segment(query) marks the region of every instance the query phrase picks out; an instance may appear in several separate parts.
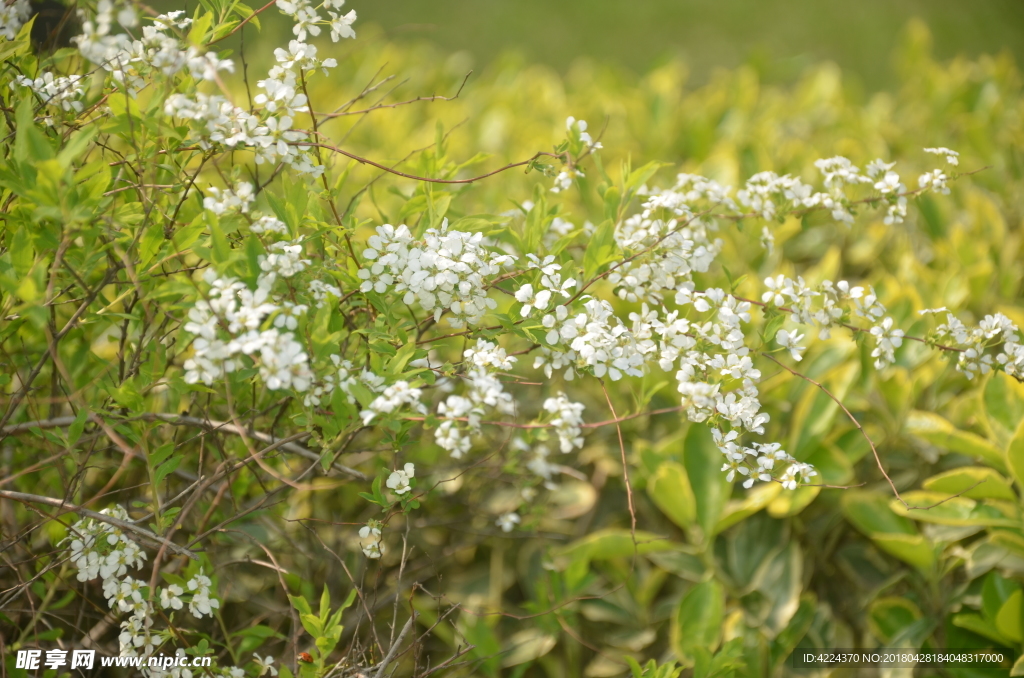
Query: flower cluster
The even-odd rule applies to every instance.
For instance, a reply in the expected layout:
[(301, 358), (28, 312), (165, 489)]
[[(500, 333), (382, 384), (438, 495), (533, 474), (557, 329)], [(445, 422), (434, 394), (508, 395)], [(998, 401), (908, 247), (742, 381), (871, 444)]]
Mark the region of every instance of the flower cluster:
[(365, 388), (372, 393), (379, 393), (385, 389), (385, 380), (368, 369), (356, 370), (351, 361), (343, 359), (338, 354), (333, 354), (329, 356), (332, 365), (321, 371), (322, 375), (304, 396), (304, 406), (309, 407), (319, 406), (324, 402), (329, 401), (336, 389), (343, 392), (348, 403), (353, 405), (357, 404), (357, 399), (352, 393), (352, 387), (357, 384)]
[(615, 313), (609, 302), (585, 296), (582, 311), (571, 315), (566, 306), (558, 306), (554, 313), (544, 318), (544, 326), (550, 329), (546, 337), (553, 347), (543, 347), (535, 362), (535, 367), (543, 367), (549, 377), (552, 370), (567, 365), (566, 378), (571, 379), (577, 369), (588, 368), (599, 378), (608, 375), (614, 382), (625, 376), (642, 376), (645, 361), (644, 354), (634, 335)]
[[(186, 383), (202, 383), (212, 385), (243, 366), (243, 357), (258, 361), (260, 376), (271, 390), (292, 389), (302, 392), (310, 388), (313, 376), (305, 350), (292, 333), (273, 326), (265, 327), (267, 317), (284, 309), (283, 303), (276, 303), (271, 295), (275, 274), (261, 276), (254, 291), (234, 278), (220, 278), (213, 269), (208, 269), (203, 279), (210, 285), (208, 298), (198, 300), (188, 314), (184, 330), (196, 336), (193, 346), (193, 355), (184, 364)], [(294, 306), (287, 309), (289, 313), (297, 313)]]
[(373, 400), (367, 408), (360, 413), (364, 425), (368, 425), (373, 419), (382, 414), (389, 414), (407, 405), (411, 406), (413, 410), (422, 413), (426, 413), (426, 408), (420, 400), (422, 393), (421, 389), (412, 387), (407, 381), (401, 380), (385, 388), (381, 394)]
[(390, 290), (403, 294), (403, 302), (411, 305), (415, 303), (432, 315), (436, 323), (444, 313), (452, 313), (447, 319), (450, 325), (458, 328), (479, 323), (488, 310), (496, 308), (496, 302), (487, 296), (486, 278), (500, 272), (501, 267), (515, 260), (510, 255), (496, 254), (486, 249), (482, 234), (449, 230), (446, 218), (439, 229), (429, 228), (421, 239), (416, 239), (405, 224), (397, 227), (387, 224), (377, 227), (375, 235), (369, 238), (363, 257), (372, 263), (359, 270), (362, 291), (382, 293)]
[(724, 200), (725, 189), (715, 182), (691, 175), (681, 173), (674, 188), (643, 191), (649, 197), (642, 205), (642, 212), (625, 219), (615, 230), (615, 240), (625, 253), (633, 255), (610, 273), (607, 280), (617, 287), (616, 293), (619, 298), (632, 302), (641, 301), (656, 304), (662, 303), (665, 294), (690, 281), (693, 272), (706, 273), (723, 246), (722, 240), (709, 235), (718, 228), (713, 220), (694, 217), (690, 203), (705, 200)]
[(543, 409), (554, 416), (550, 422), (559, 437), (560, 450), (564, 453), (570, 452), (575, 448), (581, 448), (584, 442), (581, 434), (583, 421), (581, 416), (584, 409), (584, 404), (571, 402), (562, 392), (555, 397), (547, 398), (543, 404)]
[[(263, 91), (254, 97), (253, 102), (262, 107), (253, 113), (233, 105), (223, 96), (197, 93), (193, 98), (178, 93), (170, 96), (165, 103), (165, 113), (169, 116), (196, 121), (200, 147), (211, 148), (216, 145), (232, 149), (250, 148), (254, 151), (256, 164), (284, 163), (301, 173), (319, 176), (324, 170), (322, 165), (314, 164), (309, 153), (300, 150), (301, 144), (309, 139), (307, 133), (293, 128), (294, 116), (309, 110), (306, 95), (300, 91), (302, 82), (319, 69), (325, 74), (338, 63), (332, 58), (321, 60), (317, 58), (317, 48), (302, 41), (306, 37), (304, 32), (299, 39), (291, 41), (287, 50), (279, 48), (274, 51), (276, 65), (269, 70), (268, 77), (256, 83)], [(310, 11), (306, 3), (284, 3), (295, 9), (295, 14), (304, 16)], [(311, 31), (320, 29), (313, 24), (307, 27)], [(355, 18), (354, 12), (350, 12), (351, 20)]]
[[(203, 202), (204, 209), (219, 216), (228, 213), (248, 213), (255, 198), (254, 188), (252, 184), (247, 182), (239, 182), (235, 188), (227, 188), (223, 189), (213, 186), (207, 188), (208, 196), (204, 197)], [(260, 232), (254, 227), (254, 232)]]
[[(767, 289), (762, 296), (762, 302), (772, 307), (791, 313), (794, 320), (805, 325), (818, 325), (820, 339), (828, 339), (831, 335), (831, 328), (836, 325), (849, 326), (846, 321), (852, 314), (866, 319), (873, 324), (867, 330), (876, 340), (876, 345), (872, 352), (876, 369), (882, 369), (895, 361), (894, 350), (902, 345), (903, 331), (894, 327), (893, 319), (885, 316), (886, 308), (878, 299), (873, 287), (851, 286), (848, 281), (833, 282), (828, 279), (812, 290), (800, 276), (796, 280), (780, 275), (763, 281)], [(800, 360), (802, 335), (784, 330), (778, 333), (775, 340), (784, 348), (789, 349), (794, 360)], [(818, 299), (822, 300), (819, 307), (814, 301)]]
[(380, 527), (375, 521), (371, 521), (371, 524), (365, 525), (357, 532), (360, 540), (360, 546), (365, 556), (371, 559), (378, 559), (385, 553), (386, 549), (384, 544)]
[[(83, 76), (75, 75), (55, 77), (53, 73), (46, 71), (34, 80), (23, 75), (18, 75), (10, 85), (12, 89), (20, 86), (29, 88), (47, 105), (58, 106), (64, 111), (82, 112), (83, 108), (81, 98), (83, 94), (81, 83)], [(52, 118), (47, 117), (46, 122), (50, 125), (54, 124)]]
[(345, 38), (354, 38), (356, 34), (352, 26), (357, 17), (355, 10), (342, 14), (342, 8), (345, 4), (345, 0), (326, 0), (322, 5), (330, 17), (329, 21), (322, 18), (309, 0), (283, 0), (276, 3), (279, 10), (293, 18), (295, 22), (293, 30), (299, 41), (305, 41), (307, 32), (315, 37), (321, 33), (321, 24), (328, 23), (331, 33), (332, 41), (336, 42)]
[[(170, 631), (153, 627), (156, 615), (148, 595), (149, 587), (142, 580), (133, 578), (128, 572), (142, 567), (147, 555), (123, 530), (114, 524), (91, 518), (86, 518), (75, 523), (62, 543), (67, 543), (70, 551), (70, 560), (78, 570), (77, 580), (84, 582), (100, 577), (104, 594), (110, 609), (130, 615), (120, 623), (121, 631), (119, 638), (121, 656), (153, 656), (172, 636)], [(189, 612), (196, 618), (213, 615), (221, 604), (212, 594), (212, 581), (200, 570), (183, 585), (173, 583), (158, 589), (156, 597), (160, 608), (170, 615), (183, 609), (187, 603)], [(127, 512), (118, 506), (100, 512), (120, 521), (131, 522)], [(142, 668), (143, 673), (151, 678), (165, 675), (161, 670)]]
[(435, 441), (455, 459), (461, 458), (472, 449), (472, 436), (480, 433), (481, 418), (490, 408), (501, 414), (512, 414), (515, 410), (515, 404), (511, 394), (505, 391), (502, 383), (495, 375), (495, 370), (509, 370), (517, 359), (513, 356), (507, 356), (503, 348), (481, 338), (475, 345), (466, 349), (463, 355), (467, 366), (462, 380), (467, 384), (463, 395), (452, 394), (439, 404), (437, 413), (441, 421), (435, 434)]
[(13, 2), (0, 4), (0, 35), (4, 36), (7, 40), (14, 40), (22, 26), (32, 16), (32, 11), (29, 0), (16, 0)]
[[(920, 314), (933, 314), (946, 313), (946, 322), (939, 325), (934, 332), (935, 341), (954, 349), (957, 370), (965, 374), (969, 380), (977, 374), (985, 374), (998, 366), (1010, 376), (1019, 379), (1024, 378), (1024, 346), (1020, 342), (1020, 330), (1009, 318), (1000, 313), (986, 315), (977, 327), (969, 328), (944, 307), (937, 309), (923, 309)], [(988, 350), (994, 346), (999, 348), (994, 357)]]
[[(577, 154), (593, 152), (602, 148), (602, 144), (593, 140), (592, 136), (587, 132), (588, 126), (586, 121), (569, 116), (566, 121), (566, 129), (568, 133), (569, 148)], [(573, 179), (585, 177), (584, 172), (577, 166), (569, 164), (555, 176), (551, 192), (558, 193), (571, 189)]]
[[(151, 25), (142, 26), (141, 37), (134, 39), (128, 34), (111, 32), (115, 22), (128, 30), (138, 26), (138, 18), (132, 5), (125, 3), (118, 7), (112, 0), (99, 0), (95, 16), (87, 17), (83, 24), (83, 33), (74, 39), (82, 56), (110, 73), (118, 83), (123, 83), (133, 95), (143, 89), (156, 73), (172, 77), (187, 68), (192, 77), (203, 80), (216, 80), (219, 71), (234, 71), (232, 60), (221, 60), (213, 53), (203, 52), (180, 36), (181, 31), (189, 26), (192, 20), (184, 17), (185, 11), (177, 11), (157, 16)], [(171, 31), (180, 33), (172, 36)]]
[(387, 487), (394, 491), (398, 495), (402, 495), (411, 491), (411, 479), (415, 477), (415, 465), (412, 463), (406, 463), (403, 468), (395, 471), (391, 473), (386, 482)]
[(744, 477), (743, 486), (750, 489), (756, 481), (769, 482), (775, 480), (773, 473), (777, 468), (786, 467), (779, 480), (785, 489), (795, 489), (799, 482), (806, 482), (817, 474), (812, 466), (796, 460), (782, 449), (779, 443), (760, 444), (755, 442), (751, 447), (741, 447), (736, 441), (738, 435), (736, 431), (725, 432), (713, 427), (712, 432), (716, 444), (726, 459), (721, 470), (727, 473), (727, 479), (731, 482), (738, 477)]

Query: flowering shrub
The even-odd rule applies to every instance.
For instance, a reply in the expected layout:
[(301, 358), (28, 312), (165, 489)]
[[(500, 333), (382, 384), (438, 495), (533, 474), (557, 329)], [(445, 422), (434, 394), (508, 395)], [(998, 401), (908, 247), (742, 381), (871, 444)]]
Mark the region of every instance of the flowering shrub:
[[(544, 670), (601, 677), (639, 671), (640, 653), (680, 663), (702, 676), (777, 672), (798, 644), (942, 646), (1018, 645), (1021, 560), (1018, 484), (1024, 479), (1024, 347), (1020, 342), (1018, 234), (1006, 229), (971, 240), (949, 222), (996, 223), (1015, 212), (976, 187), (1012, 197), (1019, 180), (986, 180), (1016, 156), (924, 146), (946, 138), (931, 125), (920, 146), (818, 139), (768, 171), (744, 149), (745, 179), (727, 154), (671, 175), (658, 162), (609, 170), (618, 140), (563, 112), (542, 141), (498, 169), (471, 171), (483, 158), (460, 161), (442, 124), (411, 169), (343, 124), (346, 116), (412, 110), (421, 99), (353, 109), (383, 84), (374, 79), (338, 110), (325, 112), (316, 94), (356, 79), (360, 65), (317, 56), (330, 44), (354, 38), (356, 14), (342, 0), (283, 2), (256, 9), (235, 3), (144, 17), (134, 5), (107, 0), (79, 5), (83, 31), (71, 48), (38, 55), (31, 51), (28, 2), (16, 0), (1, 13), (5, 149), (0, 174), (5, 209), (0, 274), (5, 464), (0, 490), (21, 560), (9, 562), (0, 609), (29, 598), (35, 611), (6, 615), (17, 646), (56, 641), (108, 648), (123, 655), (216, 654), (223, 675), (469, 675)], [(253, 85), (249, 65), (216, 50), (221, 39), (258, 28), (260, 15), (274, 7), (292, 22), (294, 38)], [(1020, 133), (1015, 76), (990, 64), (978, 68), (1013, 133)], [(791, 143), (840, 105), (811, 90), (804, 117), (787, 118)], [(836, 591), (825, 561), (864, 581), (871, 594)], [(89, 623), (43, 621), (73, 603)], [(1001, 125), (962, 113), (981, 139)], [(903, 579), (910, 582), (900, 598), (877, 593)], [(870, 617), (850, 622), (851, 599)], [(330, 588), (349, 597), (334, 609)], [(320, 591), (319, 613), (306, 602)]]

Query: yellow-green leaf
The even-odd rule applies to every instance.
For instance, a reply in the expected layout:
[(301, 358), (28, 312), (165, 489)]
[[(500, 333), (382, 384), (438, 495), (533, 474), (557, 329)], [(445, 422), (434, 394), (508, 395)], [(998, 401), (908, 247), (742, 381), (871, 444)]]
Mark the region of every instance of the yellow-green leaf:
[(930, 574), (933, 570), (936, 558), (935, 548), (934, 544), (921, 535), (891, 534), (875, 534), (870, 538), (883, 550), (916, 568), (924, 574)]
[(996, 616), (995, 622), (996, 626), (1001, 633), (1018, 643), (1024, 640), (1024, 629), (1022, 629), (1022, 600), (1024, 600), (1024, 592), (1018, 590), (1011, 594), (1002, 606)]
[(1017, 428), (1009, 444), (1006, 454), (1006, 464), (1018, 485), (1024, 488), (1024, 421)]
[(600, 560), (621, 557), (630, 558), (635, 552), (641, 554), (657, 551), (667, 551), (676, 547), (669, 539), (648, 532), (637, 531), (635, 535), (636, 543), (634, 547), (633, 535), (626, 529), (611, 528), (595, 532), (560, 549), (558, 554), (574, 559), (583, 558), (589, 560)]
[(908, 432), (939, 447), (985, 461), (999, 470), (1005, 470), (1004, 456), (997, 447), (987, 440), (975, 434), (959, 430), (951, 423), (942, 417), (933, 413), (913, 410), (908, 416), (906, 426)]
[(952, 497), (948, 494), (922, 491), (915, 491), (902, 494), (904, 500), (912, 507), (929, 507), (907, 509), (899, 500), (893, 499), (890, 503), (890, 507), (896, 514), (908, 517), (918, 521), (946, 525), (971, 526), (995, 526), (1012, 527), (1019, 526), (1019, 518), (1007, 515), (995, 505), (987, 502), (982, 503), (963, 497)]
[(959, 495), (969, 498), (976, 499), (993, 498), (1013, 501), (1017, 498), (1010, 486), (1010, 481), (995, 470), (985, 467), (961, 467), (931, 477), (924, 481), (923, 486), (925, 490), (950, 495)]
[(661, 464), (648, 482), (647, 487), (648, 494), (661, 511), (678, 526), (685, 530), (691, 530), (695, 525), (697, 516), (695, 499), (684, 467), (680, 463), (670, 461)]
[(743, 499), (737, 500), (731, 500), (727, 503), (722, 515), (719, 519), (715, 529), (716, 533), (720, 533), (766, 507), (783, 492), (781, 484), (777, 483), (761, 483), (747, 493)]
[(672, 620), (671, 635), (672, 647), (686, 665), (692, 665), (694, 661), (693, 651), (700, 648), (713, 652), (718, 646), (724, 611), (724, 595), (721, 585), (714, 579), (693, 586), (683, 597)]

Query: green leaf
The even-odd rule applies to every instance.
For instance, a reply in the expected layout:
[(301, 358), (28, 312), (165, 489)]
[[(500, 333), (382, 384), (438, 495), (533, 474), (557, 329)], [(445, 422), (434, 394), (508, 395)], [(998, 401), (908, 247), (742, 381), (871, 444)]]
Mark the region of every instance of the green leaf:
[(1024, 418), (1024, 384), (1023, 384), (1001, 372), (994, 372), (989, 378), (984, 388), (982, 400), (984, 413), (991, 429), (996, 433), (998, 439), (1004, 440), (1014, 433)]
[(1000, 633), (1017, 643), (1024, 641), (1024, 625), (1022, 625), (1022, 601), (1024, 601), (1024, 592), (1017, 590), (1009, 596), (996, 615), (995, 624)]
[(934, 571), (936, 560), (936, 546), (922, 535), (890, 534), (875, 534), (870, 537), (881, 549), (913, 566), (927, 576)]
[(889, 596), (876, 599), (871, 604), (869, 608), (868, 624), (873, 634), (883, 642), (888, 642), (905, 628), (923, 616), (921, 611), (916, 604), (906, 598)]
[(1019, 515), (1008, 515), (992, 500), (982, 500), (982, 503), (963, 497), (950, 498), (949, 494), (920, 491), (912, 491), (902, 495), (904, 500), (912, 507), (918, 506), (930, 508), (908, 509), (895, 498), (889, 504), (894, 513), (923, 522), (945, 525), (972, 526), (992, 526), (1019, 527), (1020, 523)]
[(220, 264), (225, 264), (231, 259), (231, 247), (223, 231), (220, 226), (219, 221), (213, 213), (208, 213), (207, 217), (211, 236), (211, 251), (213, 263)]
[(320, 638), (323, 634), (323, 629), (321, 620), (317, 615), (311, 614), (301, 614), (300, 619), (301, 623), (308, 633), (315, 638)]
[(714, 579), (693, 586), (683, 597), (672, 619), (671, 636), (672, 647), (678, 657), (688, 666), (692, 666), (694, 662), (694, 651), (699, 647), (713, 652), (719, 644), (724, 610), (724, 595), (721, 585)]
[(0, 44), (0, 63), (6, 62), (12, 57), (24, 55), (29, 51), (31, 29), (34, 22), (34, 16), (33, 19), (22, 26), (15, 40), (6, 40)]
[(784, 313), (775, 312), (767, 321), (763, 333), (765, 343), (773, 341), (776, 335), (786, 321), (787, 317)]
[(20, 162), (33, 163), (54, 158), (54, 151), (45, 134), (34, 123), (34, 105), (31, 97), (25, 97), (18, 105), (16, 112), (16, 119), (17, 127), (14, 148), (14, 159)]
[(597, 274), (600, 268), (618, 257), (618, 249), (614, 239), (615, 226), (611, 220), (605, 220), (596, 229), (587, 246), (583, 260), (585, 280), (590, 280)]
[(922, 483), (925, 490), (938, 493), (946, 493), (950, 495), (960, 495), (968, 498), (977, 499), (991, 498), (1015, 501), (1016, 497), (1010, 485), (1010, 481), (995, 470), (985, 467), (961, 467), (930, 477)]
[(215, 16), (210, 12), (205, 12), (192, 23), (192, 27), (188, 34), (187, 39), (189, 43), (197, 47), (202, 46), (207, 33), (211, 26)]
[(1007, 449), (1006, 456), (1006, 464), (1017, 483), (1020, 488), (1024, 489), (1024, 421), (1022, 421), (1015, 431)]
[(653, 161), (629, 173), (624, 185), (625, 194), (631, 196), (640, 188), (645, 185), (650, 178), (662, 167), (666, 165), (664, 163)]
[(660, 465), (655, 475), (648, 480), (647, 491), (658, 508), (678, 526), (687, 531), (692, 530), (695, 525), (697, 516), (696, 501), (684, 467), (676, 462), (666, 462)]
[(71, 163), (88, 150), (97, 134), (98, 130), (97, 125), (89, 125), (78, 130), (72, 134), (57, 155), (57, 159), (62, 168), (66, 169), (70, 167)]
[(398, 376), (402, 374), (405, 368), (414, 355), (417, 349), (417, 345), (415, 341), (410, 341), (399, 349), (393, 358), (389, 361), (386, 374), (390, 376)]
[(26, 277), (35, 262), (35, 252), (29, 231), (25, 226), (20, 226), (14, 233), (9, 242), (8, 249), (15, 273), (26, 281), (30, 279)]
[(157, 468), (154, 474), (154, 480), (156, 485), (159, 485), (166, 476), (176, 471), (182, 460), (181, 456), (170, 459)]
[(80, 408), (74, 420), (68, 429), (68, 441), (69, 447), (73, 447), (81, 437), (86, 423), (89, 417), (89, 411), (84, 408)]
[(863, 491), (850, 490), (842, 494), (842, 501), (843, 512), (851, 523), (867, 536), (872, 537), (879, 534), (892, 534), (917, 535), (917, 529), (911, 521), (893, 512), (889, 507), (887, 496), (878, 493)]
[(338, 609), (339, 614), (340, 613), (347, 609), (352, 605), (356, 598), (357, 594), (356, 589), (351, 589), (348, 595), (345, 600)]
[(630, 558), (636, 553), (642, 554), (673, 549), (675, 545), (667, 539), (649, 532), (637, 531), (635, 545), (630, 531), (625, 529), (609, 528), (595, 532), (556, 551), (557, 554), (573, 560), (604, 560), (614, 558)]
[(943, 417), (932, 413), (914, 410), (910, 412), (906, 421), (906, 428), (910, 433), (939, 447), (985, 461), (999, 470), (1006, 470), (1006, 461), (1002, 452), (990, 442), (975, 434), (957, 429)]
[(515, 666), (538, 659), (552, 650), (557, 643), (556, 637), (539, 628), (528, 628), (512, 635), (504, 641), (504, 646), (510, 651), (502, 657), (501, 666), (506, 667)]
[(625, 656), (624, 659), (629, 667), (633, 678), (642, 678), (643, 671), (640, 665), (637, 660), (630, 656)]
[(607, 188), (603, 196), (605, 208), (605, 216), (607, 220), (613, 223), (617, 222), (618, 218), (618, 213), (621, 203), (621, 191), (616, 187), (612, 186)]
[(987, 619), (995, 619), (999, 611), (1012, 594), (1021, 590), (1021, 584), (1014, 580), (1005, 578), (996, 571), (992, 571), (985, 578), (982, 588), (982, 612)]
[(157, 467), (172, 455), (175, 449), (175, 443), (171, 441), (160, 446), (154, 451), (149, 454), (148, 461), (153, 468)]
[(288, 597), (294, 607), (300, 614), (307, 615), (312, 614), (312, 611), (304, 596), (293, 596), (289, 595)]
[(722, 455), (715, 445), (710, 432), (706, 426), (691, 424), (684, 440), (683, 447), (683, 462), (694, 494), (698, 521), (705, 541), (709, 541), (714, 535), (718, 521), (728, 499), (732, 486), (721, 471)]
[(1012, 641), (1000, 632), (996, 627), (994, 623), (982, 618), (979, 614), (967, 613), (954, 615), (952, 618), (953, 625), (963, 628), (1001, 644), (1005, 646), (1011, 645)]
[(322, 621), (326, 621), (328, 619), (330, 612), (330, 595), (329, 588), (326, 584), (323, 588), (321, 599), (320, 601), (319, 616)]

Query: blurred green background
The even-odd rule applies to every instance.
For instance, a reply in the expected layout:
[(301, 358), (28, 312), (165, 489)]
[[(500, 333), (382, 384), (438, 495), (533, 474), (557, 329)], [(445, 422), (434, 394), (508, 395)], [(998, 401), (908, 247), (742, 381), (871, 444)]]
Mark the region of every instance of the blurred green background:
[(897, 80), (891, 69), (891, 55), (907, 22), (916, 17), (927, 23), (934, 38), (935, 56), (941, 59), (1010, 50), (1018, 64), (1024, 63), (1024, 3), (1020, 0), (861, 0), (852, 3), (833, 0), (510, 0), (349, 0), (348, 6), (358, 11), (357, 30), (375, 22), (395, 42), (430, 41), (447, 53), (465, 51), (479, 70), (508, 50), (521, 53), (527, 61), (543, 63), (565, 72), (580, 57), (606, 61), (641, 74), (675, 56), (684, 57), (696, 82), (706, 81), (716, 67), (732, 68), (742, 63), (753, 64), (768, 81), (790, 80), (809, 64), (830, 59), (869, 90), (888, 88)]

